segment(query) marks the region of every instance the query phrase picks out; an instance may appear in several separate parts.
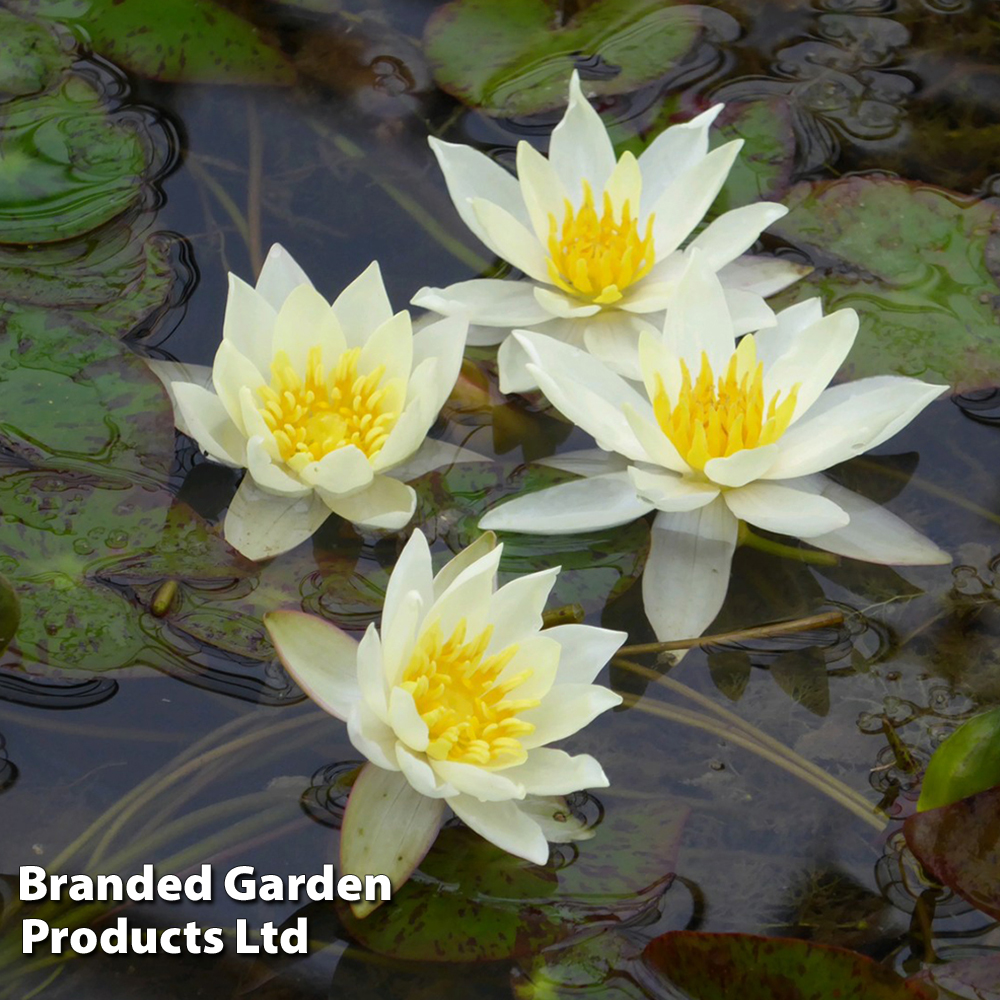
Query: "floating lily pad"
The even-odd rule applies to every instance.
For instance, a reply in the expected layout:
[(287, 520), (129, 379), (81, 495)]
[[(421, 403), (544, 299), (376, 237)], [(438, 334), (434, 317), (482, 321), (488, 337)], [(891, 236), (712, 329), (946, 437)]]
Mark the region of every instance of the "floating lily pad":
[(11, 0), (7, 5), (19, 13), (82, 25), (96, 52), (135, 74), (167, 82), (291, 84), (295, 73), (279, 48), (265, 39), (257, 28), (212, 0), (171, 0), (151, 7), (148, 0)]
[(644, 952), (645, 961), (692, 1000), (729, 1000), (736, 995), (745, 1000), (809, 1000), (835, 997), (844, 1000), (926, 1000), (933, 995), (918, 984), (903, 980), (891, 970), (861, 955), (842, 949), (793, 939), (760, 937), (755, 935), (677, 931), (665, 934), (651, 941)]
[(19, 17), (0, 7), (0, 35), (3, 39), (3, 46), (0, 50), (0, 94), (14, 96), (34, 94), (44, 89), (62, 71), (71, 65), (74, 57), (71, 49), (60, 40), (48, 26)]
[(916, 980), (929, 982), (943, 991), (946, 997), (974, 997), (978, 1000), (1000, 1000), (1000, 956), (994, 955), (987, 957), (961, 959), (929, 967), (912, 978)]
[(779, 296), (776, 308), (820, 294), (827, 310), (853, 306), (861, 316), (861, 332), (848, 360), (847, 371), (855, 377), (894, 372), (967, 389), (996, 383), (1000, 378), (1000, 290), (987, 265), (998, 239), (998, 209), (992, 204), (926, 185), (882, 177), (853, 177), (796, 186), (785, 200), (792, 210), (768, 230), (808, 253), (817, 270)]
[(922, 811), (952, 804), (977, 793), (1000, 785), (1000, 707), (967, 720), (936, 749), (924, 775), (917, 809)]
[(907, 818), (903, 828), (907, 845), (925, 868), (937, 879), (994, 919), (1000, 919), (1000, 786), (977, 794), (948, 805), (915, 814)]
[(21, 98), (4, 106), (0, 132), (0, 243), (32, 244), (63, 240), (82, 234), (117, 216), (140, 199), (149, 153), (137, 130), (128, 121), (119, 121), (107, 110), (99, 93), (82, 76), (67, 78), (58, 89), (37, 96)]
[(637, 967), (642, 945), (623, 933), (611, 932), (546, 950), (531, 962), (514, 971), (511, 983), (515, 1000), (565, 1000), (588, 995), (599, 996), (601, 1000), (656, 1000), (634, 976), (633, 969)]
[(598, 66), (583, 82), (586, 93), (620, 95), (662, 76), (685, 55), (700, 34), (697, 9), (658, 0), (598, 0), (581, 7), (564, 25), (560, 23), (560, 4), (554, 0), (454, 0), (436, 11), (425, 32), (425, 50), (439, 87), (492, 115), (510, 116), (530, 114), (565, 104), (570, 74), (575, 67)]
[(387, 905), (363, 920), (354, 919), (346, 905), (340, 909), (347, 930), (357, 941), (380, 954), (401, 959), (471, 962), (527, 957), (583, 928), (612, 927), (652, 906), (670, 883), (687, 809), (667, 800), (654, 800), (632, 814), (616, 809), (607, 814), (592, 840), (555, 850), (555, 861), (540, 867), (512, 856), (465, 828), (444, 828), (418, 870)]
[[(500, 577), (520, 575), (561, 564), (562, 568), (549, 601), (549, 607), (579, 603), (586, 612), (600, 612), (610, 600), (625, 592), (640, 577), (649, 545), (649, 526), (643, 519), (618, 528), (569, 536), (543, 536), (502, 532), (504, 548)], [(432, 473), (413, 483), (419, 497), (417, 518), (430, 538), (443, 537), (453, 551), (459, 551), (482, 533), (477, 524), (486, 511), (510, 495), (521, 495), (576, 478), (571, 474), (540, 465), (520, 466), (512, 470), (484, 463), (453, 465), (448, 471)]]

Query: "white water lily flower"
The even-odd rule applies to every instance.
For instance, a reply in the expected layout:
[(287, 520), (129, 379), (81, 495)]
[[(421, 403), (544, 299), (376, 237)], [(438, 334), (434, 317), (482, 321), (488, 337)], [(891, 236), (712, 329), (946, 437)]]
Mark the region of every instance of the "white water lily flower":
[[(542, 611), (560, 567), (520, 577), (496, 589), (496, 575), (502, 548), (488, 532), (434, 575), (427, 541), (415, 530), (402, 552), (387, 587), (380, 630), (371, 625), (359, 643), (319, 617), (291, 611), (272, 612), (264, 618), (281, 660), (303, 690), (326, 711), (346, 722), (351, 743), (369, 759), (353, 787), (341, 829), (341, 874), (387, 874), (396, 890), (409, 876), (435, 839), (447, 806), (472, 829), (502, 849), (540, 865), (548, 860), (553, 823), (543, 825), (536, 796), (560, 796), (586, 788), (607, 787), (608, 781), (598, 762), (588, 754), (573, 756), (547, 746), (582, 729), (598, 715), (622, 702), (620, 696), (592, 681), (625, 639), (626, 634), (573, 623), (542, 630)], [(363, 915), (375, 907), (359, 903), (354, 912)]]
[(951, 557), (890, 512), (818, 474), (883, 443), (912, 420), (946, 388), (903, 377), (880, 376), (827, 387), (852, 347), (859, 326), (856, 312), (847, 308), (824, 317), (819, 299), (806, 300), (779, 313), (776, 326), (736, 341), (720, 281), (695, 255), (678, 291), (678, 307), (669, 312), (662, 336), (643, 333), (639, 346), (644, 393), (592, 357), (552, 338), (521, 332), (515, 334), (533, 359), (531, 370), (554, 407), (593, 436), (603, 452), (590, 452), (552, 462), (586, 477), (499, 505), (480, 521), (482, 528), (558, 534), (622, 525), (655, 509), (651, 548), (642, 580), (646, 614), (661, 641), (700, 635), (724, 603), (740, 520), (768, 531), (795, 536), (825, 550), (866, 561), (910, 565), (944, 563)]
[(225, 518), (225, 538), (249, 558), (259, 559), (285, 552), (313, 534), (331, 512), (360, 525), (386, 529), (401, 529), (413, 515), (416, 494), (403, 480), (435, 466), (436, 443), (424, 440), (458, 377), (467, 331), (466, 320), (454, 317), (426, 326), (414, 335), (408, 311), (393, 314), (377, 263), (373, 263), (329, 305), (285, 249), (273, 246), (254, 289), (231, 274), (221, 343), (211, 371), (211, 385), (171, 378), (171, 367), (161, 364), (154, 369), (166, 381), (178, 423), (214, 461), (248, 470)]
[(576, 71), (571, 78), (567, 112), (552, 133), (547, 160), (524, 140), (517, 145), (517, 178), (483, 154), (467, 146), (429, 139), (461, 219), (488, 249), (524, 273), (525, 281), (476, 279), (441, 288), (422, 288), (412, 303), (445, 315), (466, 315), (473, 325), (469, 344), (500, 344), (500, 388), (506, 393), (535, 387), (524, 366), (527, 359), (514, 339), (503, 340), (512, 328), (532, 329), (582, 347), (628, 378), (639, 379), (637, 344), (640, 330), (662, 325), (664, 310), (671, 304), (685, 261), (684, 246), (698, 248), (722, 281), (735, 328), (740, 333), (774, 324), (774, 314), (762, 299), (793, 282), (810, 270), (784, 260), (742, 256), (765, 228), (788, 212), (781, 204), (762, 202), (723, 213), (692, 241), (687, 242), (717, 196), (743, 143), (738, 139), (709, 152), (708, 130), (723, 105), (663, 131), (638, 158), (628, 151), (616, 161), (611, 141), (597, 111), (586, 101)]

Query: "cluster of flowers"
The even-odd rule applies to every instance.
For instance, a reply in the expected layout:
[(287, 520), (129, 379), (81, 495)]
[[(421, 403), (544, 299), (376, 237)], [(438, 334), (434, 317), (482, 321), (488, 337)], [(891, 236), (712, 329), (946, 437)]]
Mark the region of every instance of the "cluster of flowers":
[(254, 560), (279, 554), (309, 537), (331, 513), (368, 527), (402, 530), (414, 515), (415, 493), (406, 480), (465, 455), (427, 436), (458, 376), (465, 343), (499, 344), (500, 388), (507, 393), (541, 389), (553, 407), (592, 436), (598, 447), (551, 460), (582, 478), (501, 504), (482, 519), (483, 536), (434, 575), (427, 541), (414, 530), (390, 578), (381, 623), (357, 642), (326, 621), (293, 610), (270, 613), (265, 620), (284, 665), (319, 706), (346, 722), (351, 742), (369, 760), (354, 785), (344, 820), (341, 861), (344, 873), (385, 872), (396, 886), (407, 879), (437, 835), (446, 805), (471, 828), (502, 848), (539, 864), (548, 858), (548, 841), (581, 835), (580, 828), (552, 821), (558, 796), (608, 783), (596, 760), (549, 748), (621, 700), (592, 681), (625, 639), (624, 634), (578, 624), (542, 629), (542, 611), (559, 567), (495, 586), (501, 551), (492, 530), (561, 534), (618, 526), (656, 511), (643, 583), (645, 611), (660, 640), (699, 635), (723, 605), (740, 522), (796, 537), (843, 556), (895, 564), (947, 563), (949, 556), (886, 510), (832, 482), (821, 471), (877, 446), (902, 428), (946, 388), (890, 375), (827, 387), (852, 347), (859, 325), (853, 309), (824, 316), (817, 298), (775, 314), (764, 300), (802, 275), (798, 265), (744, 253), (786, 208), (765, 202), (722, 213), (691, 239), (720, 190), (741, 146), (736, 140), (709, 152), (709, 128), (720, 107), (664, 131), (640, 156), (615, 156), (608, 134), (573, 75), (567, 112), (552, 134), (548, 158), (520, 142), (516, 178), (473, 148), (430, 140), (458, 213), (482, 243), (525, 275), (519, 280), (480, 279), (419, 291), (412, 302), (442, 317), (414, 332), (408, 312), (393, 313), (375, 263), (329, 304), (285, 250), (274, 246), (254, 288), (231, 276), (222, 340), (211, 373), (199, 382), (165, 374), (179, 426), (214, 460), (248, 471), (225, 517), (225, 538)]

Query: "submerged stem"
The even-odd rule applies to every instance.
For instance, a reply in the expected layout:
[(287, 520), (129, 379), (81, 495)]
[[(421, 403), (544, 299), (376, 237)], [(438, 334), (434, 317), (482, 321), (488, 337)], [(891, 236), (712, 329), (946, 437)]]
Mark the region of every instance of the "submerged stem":
[(745, 522), (741, 522), (739, 530), (739, 543), (753, 549), (773, 555), (813, 565), (834, 566), (838, 564), (840, 559), (836, 554), (820, 550), (806, 549), (764, 537), (754, 532)]

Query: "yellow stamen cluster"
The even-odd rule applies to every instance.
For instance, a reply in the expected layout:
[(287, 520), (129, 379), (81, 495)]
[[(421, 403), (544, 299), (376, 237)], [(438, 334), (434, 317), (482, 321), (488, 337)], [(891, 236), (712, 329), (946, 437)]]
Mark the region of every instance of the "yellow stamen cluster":
[(703, 351), (700, 373), (693, 382), (687, 364), (681, 359), (682, 381), (676, 402), (671, 402), (658, 373), (653, 402), (655, 415), (661, 429), (692, 468), (702, 470), (709, 459), (729, 456), (741, 450), (763, 446), (777, 441), (787, 429), (794, 413), (799, 385), (795, 385), (781, 402), (779, 391), (765, 404), (763, 383), (763, 364), (756, 362), (756, 350), (752, 335), (744, 338), (730, 360), (726, 373), (716, 380), (707, 355)]
[(478, 637), (466, 642), (466, 623), (463, 618), (447, 640), (436, 622), (421, 635), (403, 675), (401, 686), (412, 694), (419, 713), (428, 726), (430, 741), (426, 752), (428, 757), (497, 768), (521, 763), (528, 757), (519, 739), (535, 730), (534, 726), (517, 718), (518, 713), (537, 706), (540, 702), (532, 699), (508, 700), (507, 696), (527, 680), (533, 672), (527, 669), (501, 682), (499, 676), (518, 650), (516, 644), (485, 658), (493, 627), (487, 627)]
[(363, 377), (357, 371), (361, 348), (344, 351), (330, 375), (324, 372), (321, 348), (314, 347), (309, 351), (304, 380), (292, 366), (286, 353), (280, 351), (273, 357), (271, 385), (258, 388), (261, 404), (258, 409), (277, 442), (282, 459), (294, 469), (319, 460), (331, 451), (353, 444), (370, 458), (378, 453), (399, 417), (390, 400), (391, 383), (381, 384), (385, 369), (382, 365)]
[(567, 293), (604, 305), (618, 302), (627, 287), (649, 273), (655, 261), (652, 231), (654, 218), (650, 214), (644, 236), (640, 231), (638, 220), (632, 217), (630, 203), (626, 200), (622, 208), (620, 220), (616, 218), (610, 195), (605, 191), (603, 199), (603, 214), (599, 215), (595, 206), (593, 193), (588, 183), (583, 181), (584, 201), (577, 211), (567, 199), (565, 203), (565, 217), (560, 231), (556, 217), (550, 213), (550, 222), (548, 272), (553, 283)]

